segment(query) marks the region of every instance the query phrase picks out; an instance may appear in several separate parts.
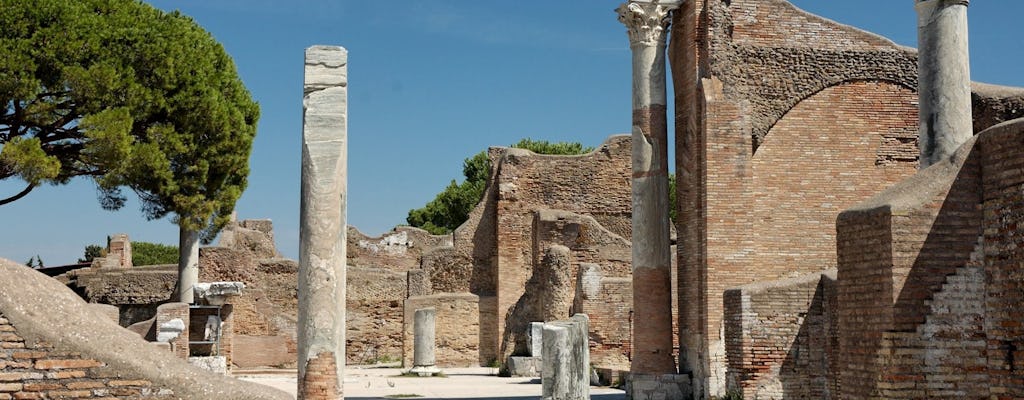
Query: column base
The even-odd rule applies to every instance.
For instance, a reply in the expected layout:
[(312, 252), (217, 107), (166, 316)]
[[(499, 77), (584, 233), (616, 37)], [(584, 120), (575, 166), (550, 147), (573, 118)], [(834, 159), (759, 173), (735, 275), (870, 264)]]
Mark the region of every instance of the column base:
[(434, 365), (429, 366), (415, 366), (407, 372), (410, 374), (416, 374), (421, 377), (428, 377), (437, 375), (442, 373), (442, 371)]
[(630, 373), (626, 378), (625, 392), (627, 400), (689, 400), (693, 398), (691, 380), (690, 375), (664, 374), (640, 374)]

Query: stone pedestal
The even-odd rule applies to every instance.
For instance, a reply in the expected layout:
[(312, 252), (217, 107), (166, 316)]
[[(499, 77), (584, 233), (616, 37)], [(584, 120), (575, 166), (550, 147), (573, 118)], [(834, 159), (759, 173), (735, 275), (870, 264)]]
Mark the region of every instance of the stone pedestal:
[(347, 191), (347, 52), (344, 48), (331, 46), (312, 46), (305, 51), (304, 101), (300, 211), (300, 238), (298, 284), (298, 399), (338, 399), (342, 397), (343, 370), (345, 359), (346, 211)]
[(666, 33), (669, 22), (669, 12), (676, 7), (675, 2), (629, 1), (618, 8), (619, 20), (626, 25), (632, 51), (633, 71), (632, 182), (632, 245), (633, 301), (634, 318), (632, 372), (639, 373), (666, 374), (675, 372), (675, 361), (672, 356), (673, 345), (672, 332), (670, 220), (669, 213), (665, 60)]
[(947, 158), (961, 145), (973, 136), (973, 129), (968, 41), (967, 16), (968, 0), (917, 0), (919, 50), (918, 55), (919, 77), (919, 118), (920, 122), (919, 143), (921, 153), (920, 162), (921, 169)]
[(542, 400), (589, 400), (590, 374), (589, 345), (589, 318), (583, 314), (576, 314), (567, 321), (556, 321), (544, 324), (543, 328), (542, 385)]
[(427, 308), (425, 309), (416, 309), (414, 316), (414, 355), (413, 368), (408, 372), (417, 374), (420, 376), (432, 376), (441, 372), (436, 366), (435, 343), (435, 335), (436, 313), (435, 308)]
[(631, 374), (627, 377), (625, 390), (627, 399), (634, 400), (680, 400), (692, 398), (691, 380), (690, 376), (686, 375), (666, 374), (662, 375), (654, 374)]

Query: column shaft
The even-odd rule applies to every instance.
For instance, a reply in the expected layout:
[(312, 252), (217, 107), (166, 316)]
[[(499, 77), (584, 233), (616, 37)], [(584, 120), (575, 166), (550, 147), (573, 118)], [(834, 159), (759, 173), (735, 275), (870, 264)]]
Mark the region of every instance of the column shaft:
[(618, 8), (619, 18), (626, 26), (630, 37), (633, 61), (632, 194), (632, 255), (634, 328), (631, 372), (650, 374), (676, 373), (672, 351), (671, 260), (669, 220), (665, 61), (665, 40), (669, 8), (655, 3), (643, 3), (629, 2)]
[(346, 214), (347, 180), (347, 52), (344, 48), (331, 46), (314, 46), (305, 51), (305, 67), (302, 163), (300, 213), (300, 239), (298, 285), (298, 400), (342, 399), (342, 382), (345, 357)]
[(920, 158), (920, 168), (923, 169), (951, 155), (959, 146), (972, 137), (973, 129), (968, 42), (967, 17), (968, 0), (919, 0), (915, 3), (918, 14), (919, 62), (919, 112), (920, 130), (919, 134)]

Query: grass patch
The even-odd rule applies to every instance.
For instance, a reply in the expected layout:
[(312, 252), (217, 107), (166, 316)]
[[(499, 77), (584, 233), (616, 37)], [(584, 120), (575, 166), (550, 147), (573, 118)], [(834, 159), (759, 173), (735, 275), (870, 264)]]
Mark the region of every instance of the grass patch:
[(390, 398), (414, 398), (423, 397), (422, 395), (414, 394), (390, 394), (392, 395), (387, 395), (383, 397)]

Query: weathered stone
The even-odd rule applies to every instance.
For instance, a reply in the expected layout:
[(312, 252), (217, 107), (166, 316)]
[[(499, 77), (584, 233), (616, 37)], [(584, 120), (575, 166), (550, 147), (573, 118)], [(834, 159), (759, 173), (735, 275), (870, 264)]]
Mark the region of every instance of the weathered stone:
[(530, 322), (529, 339), (528, 343), (529, 347), (528, 349), (531, 355), (535, 357), (542, 357), (543, 341), (543, 322)]
[(345, 219), (347, 192), (347, 52), (343, 47), (313, 46), (306, 50), (305, 72), (300, 224), (300, 254), (298, 280), (298, 363), (299, 399), (336, 399), (341, 397), (345, 347), (345, 312), (346, 258)]
[(508, 371), (509, 376), (516, 377), (536, 377), (541, 376), (542, 366), (542, 358), (539, 356), (532, 356), (528, 357), (524, 356), (512, 356), (507, 359), (508, 361), (506, 366)]
[(589, 342), (589, 318), (583, 314), (577, 314), (566, 321), (556, 321), (544, 324), (543, 330), (542, 385), (542, 400), (576, 400), (589, 399), (590, 373)]
[(918, 56), (919, 74), (920, 168), (922, 169), (952, 155), (957, 148), (973, 136), (973, 129), (967, 19), (968, 0), (917, 0), (919, 52)]
[(227, 375), (227, 364), (226, 357), (222, 356), (195, 356), (188, 358), (188, 363), (191, 365), (210, 372), (223, 375)]
[(172, 319), (160, 325), (157, 329), (157, 335), (156, 340), (159, 342), (168, 342), (180, 336), (185, 329), (185, 323), (180, 319)]
[(423, 376), (431, 376), (441, 371), (436, 367), (435, 348), (435, 333), (436, 311), (433, 307), (424, 309), (416, 309), (414, 315), (414, 366), (409, 372)]
[(644, 328), (634, 331), (633, 344), (634, 356), (631, 362), (631, 371), (638, 373), (675, 373), (675, 363), (672, 357), (671, 253), (668, 194), (668, 165), (666, 115), (665, 44), (670, 11), (678, 5), (672, 1), (667, 3), (630, 1), (617, 8), (620, 22), (626, 25), (632, 51), (633, 72), (632, 211), (632, 242), (633, 300), (635, 320), (644, 322)]
[(228, 299), (240, 295), (245, 287), (244, 282), (210, 282), (206, 283), (198, 283), (194, 285), (195, 297), (199, 299), (205, 300), (207, 304), (214, 305), (222, 305), (227, 303)]

